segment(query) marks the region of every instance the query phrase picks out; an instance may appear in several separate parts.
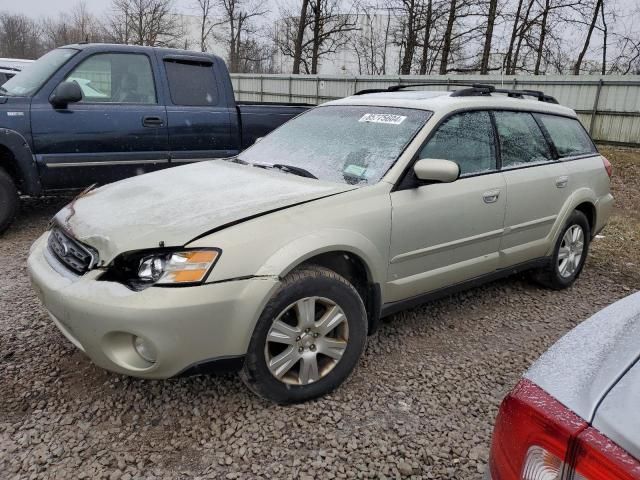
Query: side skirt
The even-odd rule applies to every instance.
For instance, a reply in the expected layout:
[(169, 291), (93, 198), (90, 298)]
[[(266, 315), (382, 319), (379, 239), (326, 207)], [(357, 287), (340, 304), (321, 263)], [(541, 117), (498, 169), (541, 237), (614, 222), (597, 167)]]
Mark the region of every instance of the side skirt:
[(422, 304), (429, 302), (472, 288), (478, 287), (484, 284), (528, 270), (543, 267), (549, 264), (551, 258), (543, 257), (502, 269), (458, 283), (399, 301), (383, 304), (381, 310), (381, 318), (385, 317), (407, 309), (410, 309)]

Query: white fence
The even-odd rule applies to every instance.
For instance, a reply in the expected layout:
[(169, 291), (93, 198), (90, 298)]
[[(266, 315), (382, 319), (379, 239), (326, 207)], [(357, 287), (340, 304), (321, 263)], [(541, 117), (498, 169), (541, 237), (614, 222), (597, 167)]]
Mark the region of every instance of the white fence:
[(541, 90), (557, 99), (560, 103), (576, 110), (580, 119), (596, 141), (623, 145), (640, 146), (640, 76), (482, 76), (478, 75), (458, 76), (363, 76), (352, 77), (303, 75), (271, 75), (231, 74), (232, 82), (237, 99), (247, 101), (306, 103), (317, 104), (351, 95), (356, 91), (373, 88), (384, 88), (391, 85), (433, 82), (439, 84), (428, 89), (448, 89), (457, 83), (482, 83), (519, 89)]

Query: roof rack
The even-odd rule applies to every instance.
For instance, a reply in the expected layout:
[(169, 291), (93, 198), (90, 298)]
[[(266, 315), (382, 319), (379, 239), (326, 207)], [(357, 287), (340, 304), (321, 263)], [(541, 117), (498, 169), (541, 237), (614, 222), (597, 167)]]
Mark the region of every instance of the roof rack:
[(512, 98), (518, 98), (522, 99), (526, 96), (535, 97), (538, 101), (557, 104), (559, 103), (553, 96), (547, 95), (540, 91), (524, 89), (520, 90), (514, 89), (507, 89), (497, 88), (493, 85), (476, 83), (429, 82), (431, 83), (420, 83), (399, 85), (395, 85), (382, 89), (367, 89), (358, 91), (353, 95), (361, 95), (375, 93), (395, 92), (406, 88), (426, 86), (469, 87), (455, 90), (451, 94), (452, 97), (472, 96), (488, 96), (494, 93), (503, 93)]

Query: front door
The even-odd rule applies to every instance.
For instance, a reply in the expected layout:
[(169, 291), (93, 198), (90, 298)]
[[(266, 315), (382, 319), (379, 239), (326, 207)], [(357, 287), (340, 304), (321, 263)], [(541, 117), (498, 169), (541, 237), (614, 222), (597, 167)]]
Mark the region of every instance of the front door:
[(419, 158), (445, 159), (457, 162), (461, 169), (461, 177), (453, 183), (435, 183), (397, 190), (391, 194), (392, 206), (392, 231), (389, 274), (385, 297), (385, 303), (402, 300), (464, 281), (495, 270), (499, 264), (499, 248), (506, 207), (506, 191), (504, 176), (497, 170), (493, 129), (489, 113), (484, 111), (471, 111), (453, 115), (440, 125), (419, 154)]
[(100, 53), (86, 58), (66, 75), (65, 80), (77, 82), (83, 92), (83, 100), (63, 108), (55, 108), (46, 101), (32, 104), (32, 129), (36, 156), (44, 185), (47, 189), (84, 187), (93, 183), (103, 184), (168, 166), (169, 155), (168, 150), (166, 108), (158, 103), (152, 65), (148, 55), (133, 53)]

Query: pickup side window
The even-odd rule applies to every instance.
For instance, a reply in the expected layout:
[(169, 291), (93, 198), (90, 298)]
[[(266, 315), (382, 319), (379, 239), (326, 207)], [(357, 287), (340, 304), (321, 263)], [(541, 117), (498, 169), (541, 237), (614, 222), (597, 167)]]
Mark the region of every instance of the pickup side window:
[(452, 115), (440, 125), (435, 133), (421, 151), (419, 157), (421, 159), (429, 158), (450, 160), (459, 164), (461, 175), (475, 174), (496, 169), (496, 162), (494, 152), (494, 135), (490, 115), (487, 111), (471, 111)]
[(213, 106), (218, 104), (218, 92), (212, 64), (207, 62), (192, 62), (172, 60), (165, 60), (164, 63), (167, 74), (171, 98), (174, 105), (187, 106)]
[(545, 114), (537, 114), (537, 117), (541, 122), (549, 133), (552, 140), (560, 157), (564, 157), (587, 154), (596, 152), (595, 147), (589, 136), (577, 119)]
[(531, 114), (527, 112), (503, 111), (495, 111), (494, 115), (499, 139), (500, 151), (503, 168), (510, 168), (551, 161), (553, 157), (548, 144), (539, 126)]
[(106, 53), (93, 55), (82, 62), (67, 76), (66, 80), (77, 82), (83, 93), (83, 102), (92, 103), (121, 103), (144, 104), (157, 104), (157, 98), (151, 65), (147, 56), (142, 54), (130, 54)]

